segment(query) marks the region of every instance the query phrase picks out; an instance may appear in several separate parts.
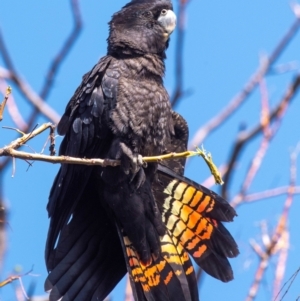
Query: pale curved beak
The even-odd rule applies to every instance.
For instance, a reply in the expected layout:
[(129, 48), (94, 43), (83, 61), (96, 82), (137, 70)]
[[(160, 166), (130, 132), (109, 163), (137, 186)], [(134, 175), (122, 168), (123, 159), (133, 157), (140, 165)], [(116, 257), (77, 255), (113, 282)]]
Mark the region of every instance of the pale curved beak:
[(175, 14), (172, 10), (168, 10), (166, 14), (159, 17), (158, 20), (161, 24), (163, 27), (165, 31), (165, 33), (164, 35), (166, 39), (166, 41), (174, 30), (176, 26), (176, 19), (177, 19)]

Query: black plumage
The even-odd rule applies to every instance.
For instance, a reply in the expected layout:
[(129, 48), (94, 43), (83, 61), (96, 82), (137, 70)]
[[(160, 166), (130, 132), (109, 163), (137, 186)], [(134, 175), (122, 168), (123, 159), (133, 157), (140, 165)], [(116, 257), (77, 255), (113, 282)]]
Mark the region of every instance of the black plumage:
[[(198, 190), (203, 188), (182, 177), (185, 160), (172, 160), (159, 167), (153, 163), (144, 166), (140, 156), (152, 155), (185, 150), (188, 136), (188, 128), (183, 118), (171, 110), (168, 95), (163, 85), (165, 51), (168, 47), (169, 37), (174, 28), (176, 19), (169, 0), (133, 0), (112, 17), (108, 42), (108, 53), (83, 78), (82, 82), (68, 104), (58, 127), (58, 134), (65, 135), (60, 148), (60, 155), (90, 158), (107, 158), (121, 160), (121, 167), (86, 166), (62, 164), (51, 189), (47, 208), (50, 219), (45, 255), (47, 268), (50, 273), (45, 284), (45, 289), (50, 292), (50, 301), (63, 300), (78, 301), (103, 300), (124, 275), (129, 270), (136, 300), (198, 301), (198, 295), (195, 277), (190, 260), (167, 220), (173, 213), (166, 207), (169, 188), (176, 180)], [(232, 272), (225, 259), (237, 254), (236, 245), (224, 231), (213, 231), (223, 221), (231, 220), (235, 213), (228, 204), (209, 190), (203, 192), (216, 200), (210, 218), (217, 219), (209, 233), (215, 238), (204, 257), (212, 260), (216, 258), (221, 262), (217, 270), (209, 260), (202, 264), (209, 273), (225, 281), (232, 279)], [(199, 245), (185, 248), (193, 253)], [(229, 217), (222, 220), (223, 208)], [(200, 264), (203, 258), (195, 255), (196, 261)], [(200, 244), (207, 245), (210, 239)], [(153, 278), (162, 280), (153, 282)]]

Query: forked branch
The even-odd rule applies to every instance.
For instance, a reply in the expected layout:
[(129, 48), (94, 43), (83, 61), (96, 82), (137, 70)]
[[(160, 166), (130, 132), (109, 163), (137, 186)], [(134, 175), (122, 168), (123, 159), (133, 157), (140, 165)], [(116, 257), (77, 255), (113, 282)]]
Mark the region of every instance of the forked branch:
[[(53, 125), (50, 123), (45, 123), (28, 134), (26, 134), (21, 131), (17, 129), (13, 129), (15, 130), (23, 136), (17, 139), (12, 142), (7, 146), (0, 148), (0, 157), (3, 156), (22, 159), (26, 161), (42, 161), (51, 163), (56, 164), (74, 164), (94, 166), (95, 165), (99, 165), (104, 167), (109, 166), (117, 166), (121, 164), (119, 160), (106, 159), (92, 158), (88, 159), (84, 158), (78, 158), (66, 156), (54, 156), (53, 153), (54, 140)], [(181, 158), (186, 158), (194, 156), (199, 156), (203, 157), (215, 179), (216, 184), (223, 184), (223, 181), (221, 177), (220, 173), (217, 168), (213, 162), (211, 154), (206, 152), (207, 151), (203, 149), (198, 148), (194, 151), (187, 151), (179, 153), (172, 153), (156, 156), (149, 156), (143, 157), (143, 162), (160, 162), (164, 160), (169, 160)], [(50, 156), (36, 153), (30, 153), (16, 150), (26, 143), (31, 139), (40, 134), (50, 128), (50, 136), (51, 144), (50, 146), (51, 152)]]

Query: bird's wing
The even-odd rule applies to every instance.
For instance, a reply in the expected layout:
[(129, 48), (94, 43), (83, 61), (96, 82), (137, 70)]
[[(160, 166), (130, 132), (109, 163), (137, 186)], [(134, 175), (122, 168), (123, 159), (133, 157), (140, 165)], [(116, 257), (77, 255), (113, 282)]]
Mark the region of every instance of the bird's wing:
[[(51, 219), (48, 234), (45, 255), (47, 268), (50, 273), (45, 284), (45, 289), (50, 292), (50, 301), (63, 300), (103, 300), (126, 273), (126, 268), (123, 254), (116, 229), (99, 198), (97, 178), (94, 167), (66, 164), (62, 164), (52, 187), (47, 208)], [(70, 101), (58, 126), (59, 134), (65, 135), (60, 150), (61, 155), (92, 158), (101, 157), (101, 153), (105, 152), (106, 146), (103, 142), (109, 132), (101, 123), (101, 119), (106, 118), (105, 112), (109, 99), (108, 95), (117, 83), (116, 74), (107, 74), (106, 70), (110, 63), (110, 57), (104, 57), (91, 71), (84, 76), (81, 84)]]
[(92, 174), (81, 197), (79, 199), (67, 224), (62, 227), (55, 249), (50, 252), (50, 259), (53, 268), (46, 281), (45, 286), (46, 291), (50, 291), (50, 301), (65, 300), (75, 301), (91, 300), (103, 300), (113, 289), (126, 273), (126, 267), (123, 252), (113, 219), (110, 217), (98, 196), (97, 187), (97, 177)]
[[(84, 158), (89, 158), (98, 157), (98, 154), (103, 147), (103, 139), (100, 137), (106, 134), (105, 129), (102, 129), (99, 120), (103, 115), (106, 100), (101, 85), (104, 73), (110, 62), (108, 57), (104, 57), (91, 71), (84, 76), (81, 84), (67, 106), (65, 112), (58, 125), (58, 133), (65, 136), (60, 147), (60, 155)], [(71, 215), (74, 207), (84, 191), (91, 174), (92, 168), (85, 166), (62, 164), (52, 186), (47, 207), (49, 217), (51, 218), (47, 241), (46, 252), (46, 262), (48, 270), (52, 270), (51, 262), (49, 262), (49, 253), (54, 247), (55, 243), (60, 231)]]

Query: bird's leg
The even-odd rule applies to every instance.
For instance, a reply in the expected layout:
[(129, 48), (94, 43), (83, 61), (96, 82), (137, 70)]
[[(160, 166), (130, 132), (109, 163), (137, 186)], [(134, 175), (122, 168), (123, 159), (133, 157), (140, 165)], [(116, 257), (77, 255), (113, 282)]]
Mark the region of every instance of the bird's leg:
[(132, 151), (125, 143), (121, 142), (120, 143), (120, 147), (122, 151), (121, 160), (121, 166), (125, 174), (129, 174), (131, 171), (132, 175), (130, 182), (134, 182), (135, 188), (137, 189), (142, 186), (145, 181), (146, 177), (143, 169), (144, 163), (140, 154), (134, 153)]

